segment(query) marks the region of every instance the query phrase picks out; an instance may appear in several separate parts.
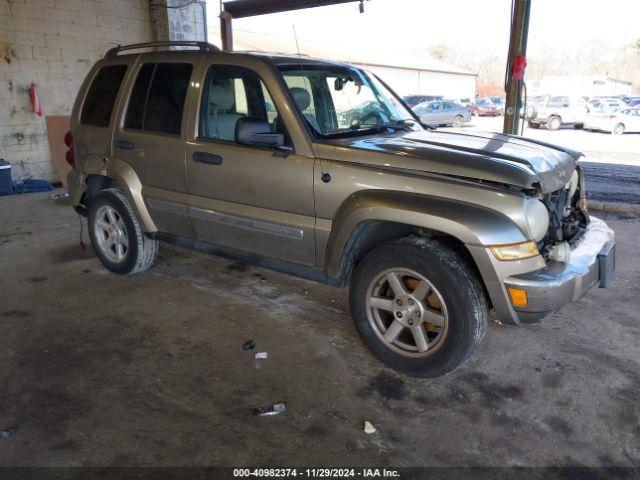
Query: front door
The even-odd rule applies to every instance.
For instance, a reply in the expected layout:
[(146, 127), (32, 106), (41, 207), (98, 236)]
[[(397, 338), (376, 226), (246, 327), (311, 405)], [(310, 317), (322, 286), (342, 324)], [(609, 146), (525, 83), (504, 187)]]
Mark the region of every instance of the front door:
[[(313, 174), (314, 158), (308, 154), (296, 153), (282, 116), (278, 112), (284, 110), (281, 94), (271, 95), (258, 71), (246, 66), (211, 63), (203, 67), (202, 92), (198, 107), (197, 124), (187, 148), (187, 169), (192, 220), (200, 240), (230, 248), (300, 264), (314, 265), (315, 256)], [(236, 125), (241, 118), (250, 118), (268, 123), (272, 132), (284, 133), (289, 148), (264, 148), (241, 145), (236, 141)]]
[(143, 196), (151, 216), (159, 231), (177, 235), (195, 237), (195, 232), (188, 211), (188, 192), (185, 162), (186, 136), (188, 117), (186, 105), (190, 105), (191, 77), (199, 60), (191, 53), (186, 53), (167, 61), (167, 56), (147, 56), (136, 66), (128, 100), (123, 107), (123, 120), (115, 131), (113, 145), (115, 156), (129, 164), (141, 183)]

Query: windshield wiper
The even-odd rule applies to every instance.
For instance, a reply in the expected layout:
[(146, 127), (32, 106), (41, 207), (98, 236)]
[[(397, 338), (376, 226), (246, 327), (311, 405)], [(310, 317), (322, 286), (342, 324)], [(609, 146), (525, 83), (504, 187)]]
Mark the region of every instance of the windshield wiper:
[[(350, 129), (355, 130), (362, 128), (367, 129), (387, 129), (400, 130), (407, 131), (412, 129), (413, 123), (405, 123), (405, 120), (400, 120), (396, 122), (390, 122), (370, 124), (363, 124), (359, 123), (351, 126)], [(412, 122), (415, 120), (411, 120)]]

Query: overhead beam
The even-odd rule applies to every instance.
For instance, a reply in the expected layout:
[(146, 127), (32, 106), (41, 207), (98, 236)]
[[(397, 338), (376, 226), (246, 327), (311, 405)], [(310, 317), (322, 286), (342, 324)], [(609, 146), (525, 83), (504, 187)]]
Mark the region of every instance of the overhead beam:
[(294, 10), (318, 7), (361, 1), (359, 0), (236, 0), (232, 1), (223, 1), (223, 9), (235, 19), (253, 16), (276, 13)]
[(506, 91), (505, 110), (503, 129), (503, 133), (514, 134), (519, 134), (520, 110), (522, 103), (522, 91), (524, 80), (518, 80), (514, 79), (514, 60), (519, 55), (526, 56), (531, 0), (514, 0), (512, 15), (511, 29), (508, 58), (506, 72), (505, 93)]

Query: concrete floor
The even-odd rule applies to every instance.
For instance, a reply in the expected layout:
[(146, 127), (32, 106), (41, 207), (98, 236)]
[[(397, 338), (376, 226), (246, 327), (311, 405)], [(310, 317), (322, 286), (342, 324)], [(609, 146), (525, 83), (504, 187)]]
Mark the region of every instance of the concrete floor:
[[(163, 245), (157, 266), (145, 274), (126, 278), (107, 273), (90, 251), (78, 247), (78, 219), (70, 208), (42, 193), (0, 198), (0, 430), (14, 425), (18, 430), (10, 439), (0, 438), (0, 465), (15, 465), (373, 465), (583, 465), (587, 466), (640, 465), (640, 257), (637, 253), (639, 220), (610, 220), (618, 236), (618, 276), (610, 290), (598, 290), (539, 325), (512, 327), (492, 323), (476, 357), (452, 374), (432, 381), (408, 378), (382, 366), (361, 346), (348, 313), (346, 292), (215, 257)], [(254, 417), (250, 408), (284, 400), (288, 409), (277, 417)], [(372, 422), (379, 431), (371, 436), (361, 431), (364, 419)], [(251, 338), (257, 342), (256, 350), (244, 351), (241, 345)], [(268, 360), (254, 360), (255, 351), (268, 351)]]

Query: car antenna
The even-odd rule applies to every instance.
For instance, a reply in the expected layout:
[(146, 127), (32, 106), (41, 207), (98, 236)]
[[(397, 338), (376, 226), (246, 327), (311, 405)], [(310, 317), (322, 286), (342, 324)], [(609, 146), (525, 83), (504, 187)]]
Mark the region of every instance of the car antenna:
[[(293, 33), (299, 62), (300, 70), (303, 75), (302, 76), (306, 86), (307, 79), (305, 78), (304, 73), (303, 62), (302, 64), (301, 54), (299, 46), (295, 24), (292, 24)], [(311, 131), (315, 142), (317, 139), (315, 129), (311, 126)], [(309, 90), (311, 93), (311, 87), (312, 86), (308, 85)], [(302, 112), (304, 119), (304, 113)]]

